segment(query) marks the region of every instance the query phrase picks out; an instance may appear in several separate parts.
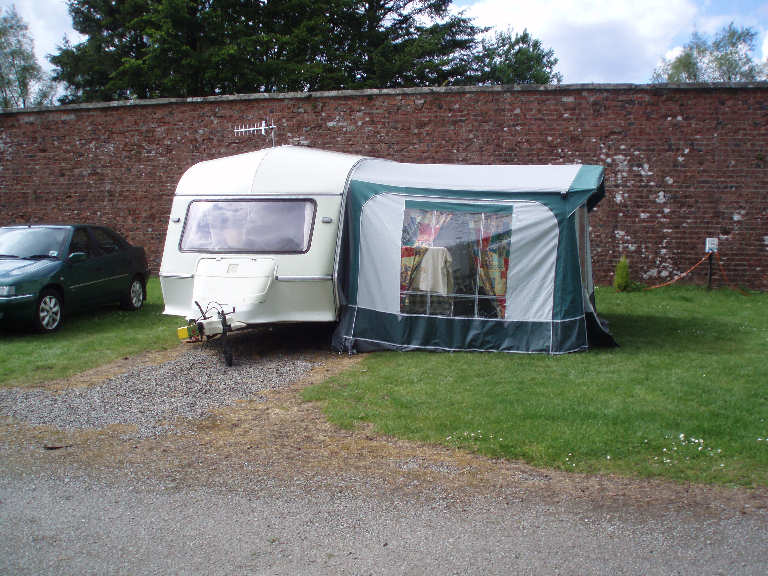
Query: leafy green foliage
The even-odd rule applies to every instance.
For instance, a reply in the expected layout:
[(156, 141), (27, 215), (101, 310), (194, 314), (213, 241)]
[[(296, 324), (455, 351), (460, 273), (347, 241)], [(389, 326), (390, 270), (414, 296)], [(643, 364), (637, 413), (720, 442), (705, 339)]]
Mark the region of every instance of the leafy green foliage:
[(495, 457), (524, 460), (534, 465), (581, 472), (655, 476), (687, 481), (768, 486), (768, 397), (764, 384), (768, 366), (768, 294), (741, 295), (733, 291), (676, 286), (649, 292), (619, 292), (599, 287), (596, 304), (622, 347), (560, 356), (464, 353), (379, 353), (367, 355), (362, 365), (305, 391), (305, 400), (323, 402), (330, 420), (348, 428), (360, 421), (373, 423), (379, 433), (466, 449)]
[(85, 101), (176, 96), (182, 97), (251, 92), (428, 85), (451, 82), (467, 71), (468, 61), (462, 53), (472, 47), (477, 29), (467, 18), (447, 14), (450, 0), (285, 0), (255, 1), (131, 0), (116, 3), (108, 0), (69, 0), (74, 29), (88, 37), (78, 45), (65, 44), (51, 60), (57, 69), (55, 76), (69, 86), (66, 101)]
[(693, 82), (746, 82), (766, 79), (768, 72), (766, 65), (755, 61), (750, 53), (754, 52), (757, 33), (749, 27), (739, 28), (731, 23), (718, 32), (711, 41), (699, 33), (694, 33), (680, 55), (670, 61), (665, 59), (652, 75), (652, 82), (688, 83)]
[(478, 70), (477, 84), (559, 84), (562, 80), (562, 76), (554, 70), (558, 61), (552, 49), (545, 50), (540, 40), (533, 38), (527, 30), (513, 36), (512, 30), (496, 32), (492, 40), (483, 40), (481, 48), (477, 56)]
[(451, 0), (272, 0), (268, 2), (232, 0), (68, 0), (74, 27), (87, 38), (76, 46), (66, 42), (50, 60), (56, 66), (55, 78), (67, 84), (66, 102), (166, 97), (188, 97), (240, 93), (427, 86), (484, 83), (520, 83), (560, 81), (553, 68), (557, 60), (526, 32), (513, 38), (511, 32), (498, 34), (494, 40), (479, 44), (477, 39), (484, 31), (463, 15), (450, 13)]
[(158, 278), (150, 278), (147, 287), (147, 301), (140, 312), (132, 312), (107, 307), (95, 313), (67, 317), (59, 332), (48, 334), (0, 331), (0, 385), (28, 385), (68, 376), (111, 361), (148, 350), (166, 349), (179, 345), (175, 328), (185, 323), (177, 317), (162, 315), (163, 303)]
[(11, 4), (0, 17), (0, 108), (21, 108), (51, 103), (55, 87), (43, 71), (37, 61), (34, 52), (34, 45), (26, 24)]
[(614, 274), (613, 285), (616, 290), (621, 292), (629, 289), (631, 285), (629, 271), (629, 262), (625, 255), (622, 255), (617, 263)]
[(345, 81), (339, 88), (377, 88), (450, 84), (456, 82), (468, 72), (471, 61), (471, 50), (480, 31), (468, 18), (449, 14), (450, 0), (349, 0), (340, 4), (338, 33), (340, 43), (335, 51), (338, 65), (347, 70)]

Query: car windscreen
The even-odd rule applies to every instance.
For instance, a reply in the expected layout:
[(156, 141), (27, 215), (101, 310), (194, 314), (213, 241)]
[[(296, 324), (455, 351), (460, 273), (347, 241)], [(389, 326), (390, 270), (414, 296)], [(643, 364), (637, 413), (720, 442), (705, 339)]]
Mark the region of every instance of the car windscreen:
[(0, 255), (22, 258), (39, 258), (46, 257), (61, 258), (66, 247), (66, 242), (71, 230), (67, 228), (49, 228), (45, 227), (27, 228), (10, 228), (0, 228)]
[(192, 201), (189, 205), (180, 247), (182, 251), (233, 253), (305, 253), (309, 248), (315, 213), (315, 202), (310, 200), (253, 200)]

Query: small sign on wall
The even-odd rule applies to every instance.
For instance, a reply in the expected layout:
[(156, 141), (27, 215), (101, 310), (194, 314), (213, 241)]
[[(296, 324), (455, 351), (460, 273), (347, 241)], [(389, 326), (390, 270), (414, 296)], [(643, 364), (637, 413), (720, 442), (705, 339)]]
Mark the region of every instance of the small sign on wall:
[(718, 238), (706, 238), (705, 249), (705, 253), (714, 253), (718, 252)]

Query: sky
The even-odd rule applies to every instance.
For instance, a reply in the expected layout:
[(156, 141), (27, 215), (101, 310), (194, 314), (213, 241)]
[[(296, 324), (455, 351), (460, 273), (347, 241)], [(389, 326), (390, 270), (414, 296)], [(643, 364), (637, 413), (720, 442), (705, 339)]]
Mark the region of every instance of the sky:
[[(732, 21), (738, 26), (749, 26), (758, 33), (757, 49), (754, 57), (762, 61), (768, 60), (768, 0), (454, 0), (455, 11), (462, 10), (480, 25), (521, 33), (525, 28), (547, 48), (552, 48), (559, 61), (557, 69), (563, 76), (563, 83), (646, 83), (663, 57), (674, 57), (695, 31), (709, 36)], [(0, 0), (0, 10), (14, 4), (29, 27), (41, 66), (50, 68), (45, 55), (55, 53), (65, 34), (73, 44), (82, 39), (72, 28), (65, 0)]]

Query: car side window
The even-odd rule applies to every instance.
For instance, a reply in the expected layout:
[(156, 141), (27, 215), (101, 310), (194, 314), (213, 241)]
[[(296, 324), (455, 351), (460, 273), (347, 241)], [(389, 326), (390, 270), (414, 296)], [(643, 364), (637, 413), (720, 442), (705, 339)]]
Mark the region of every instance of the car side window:
[(69, 253), (70, 254), (77, 252), (82, 252), (90, 255), (89, 239), (87, 231), (81, 228), (74, 231), (70, 244)]
[(118, 233), (113, 230), (104, 227), (103, 232), (105, 233), (114, 241), (121, 250), (129, 247), (130, 245), (127, 240)]
[(92, 233), (100, 252), (104, 254), (110, 254), (120, 250), (120, 246), (116, 239), (109, 234), (105, 230), (98, 228), (91, 228)]

